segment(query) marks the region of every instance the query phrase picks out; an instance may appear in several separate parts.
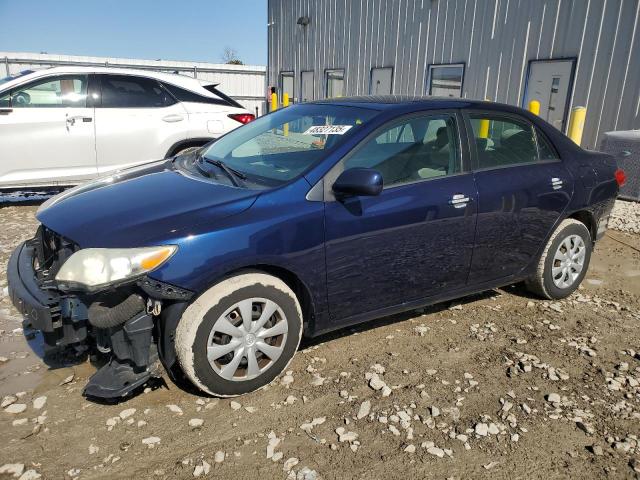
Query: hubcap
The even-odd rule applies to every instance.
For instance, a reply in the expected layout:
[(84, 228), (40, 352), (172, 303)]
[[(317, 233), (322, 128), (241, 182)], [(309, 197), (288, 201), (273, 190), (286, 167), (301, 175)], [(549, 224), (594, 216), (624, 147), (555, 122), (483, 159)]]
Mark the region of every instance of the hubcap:
[(559, 246), (554, 256), (552, 271), (552, 276), (554, 284), (559, 288), (564, 289), (571, 287), (579, 276), (584, 266), (586, 251), (586, 247), (582, 238), (577, 235), (570, 235), (563, 240)]
[(288, 332), (288, 325), (287, 320), (281, 308), (273, 301), (262, 298), (250, 298), (239, 302), (230, 307), (216, 320), (208, 337), (207, 350), (208, 361), (217, 374), (229, 381), (246, 381), (257, 377), (271, 367), (277, 360), (283, 352)]

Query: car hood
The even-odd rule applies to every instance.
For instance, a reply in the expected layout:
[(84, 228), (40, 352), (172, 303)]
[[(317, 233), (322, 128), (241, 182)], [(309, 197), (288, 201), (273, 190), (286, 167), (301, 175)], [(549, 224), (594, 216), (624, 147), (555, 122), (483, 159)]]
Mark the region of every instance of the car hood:
[(212, 223), (223, 218), (242, 212), (252, 205), (259, 193), (255, 190), (236, 188), (191, 177), (173, 169), (171, 161), (162, 161), (126, 170), (64, 192), (43, 204), (36, 216), (41, 223), (55, 232), (76, 243), (82, 248), (95, 247), (112, 248), (121, 247), (126, 248), (147, 245), (152, 239), (156, 244), (166, 236), (176, 237), (176, 233), (206, 223)]

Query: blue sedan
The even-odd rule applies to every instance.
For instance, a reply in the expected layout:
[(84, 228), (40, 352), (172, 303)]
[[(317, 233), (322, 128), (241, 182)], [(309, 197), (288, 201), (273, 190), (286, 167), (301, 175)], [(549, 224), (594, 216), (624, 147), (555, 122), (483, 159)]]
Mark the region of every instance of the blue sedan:
[(41, 331), (48, 351), (97, 352), (109, 359), (92, 377), (83, 391), (89, 397), (114, 399), (131, 394), (148, 380), (158, 358), (174, 379), (185, 377), (204, 392), (221, 396), (241, 395), (266, 385), (287, 368), (302, 338), (406, 310), (518, 282), (545, 299), (558, 299), (570, 295), (585, 277), (594, 243), (603, 235), (623, 174), (609, 155), (585, 151), (544, 121), (517, 107), (467, 100), (401, 97), (361, 97), (319, 101), (291, 106), (260, 118), (193, 152), (122, 172), (66, 191), (43, 204), (37, 215), (41, 225), (34, 238), (17, 247), (8, 265), (9, 289), (14, 304), (24, 315), (25, 328)]

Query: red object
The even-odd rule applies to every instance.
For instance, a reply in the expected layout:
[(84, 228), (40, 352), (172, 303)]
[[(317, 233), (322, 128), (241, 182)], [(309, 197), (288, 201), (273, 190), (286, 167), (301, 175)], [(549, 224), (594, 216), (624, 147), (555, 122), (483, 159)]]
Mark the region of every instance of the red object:
[(618, 168), (615, 172), (614, 176), (617, 183), (619, 187), (623, 186), (625, 184), (626, 180), (626, 175), (624, 171), (624, 170)]
[(239, 122), (239, 123), (246, 124), (254, 120), (255, 119), (255, 115), (251, 114), (247, 114), (243, 113), (244, 114), (229, 114), (228, 117)]

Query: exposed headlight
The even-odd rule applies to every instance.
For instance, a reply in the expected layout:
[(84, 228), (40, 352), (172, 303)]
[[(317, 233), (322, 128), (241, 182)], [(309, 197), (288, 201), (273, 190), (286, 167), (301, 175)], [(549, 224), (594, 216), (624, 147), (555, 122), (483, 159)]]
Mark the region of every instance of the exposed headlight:
[(173, 255), (177, 249), (177, 245), (123, 249), (88, 248), (77, 251), (63, 264), (56, 276), (56, 280), (62, 283), (82, 285), (92, 289), (131, 279), (156, 269)]

